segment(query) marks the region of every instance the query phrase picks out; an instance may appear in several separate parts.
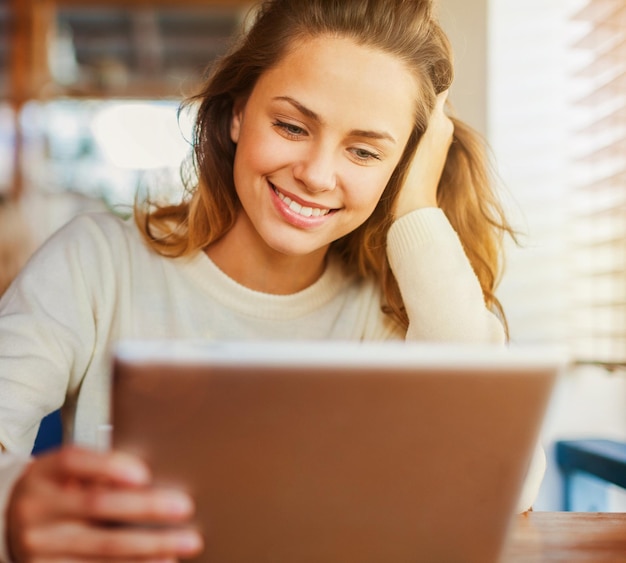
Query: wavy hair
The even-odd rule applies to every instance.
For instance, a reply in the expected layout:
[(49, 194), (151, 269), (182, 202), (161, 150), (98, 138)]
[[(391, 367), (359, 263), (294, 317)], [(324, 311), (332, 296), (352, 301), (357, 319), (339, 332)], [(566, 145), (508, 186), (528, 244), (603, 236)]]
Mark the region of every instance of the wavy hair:
[[(178, 204), (157, 205), (148, 200), (135, 208), (135, 219), (149, 245), (160, 254), (172, 257), (184, 256), (205, 248), (225, 234), (234, 225), (240, 206), (233, 180), (235, 145), (230, 138), (230, 123), (235, 101), (248, 97), (262, 74), (279, 63), (295, 41), (326, 35), (350, 38), (360, 45), (378, 49), (400, 59), (416, 77), (418, 86), (414, 127), (400, 160), (390, 179), (374, 212), (360, 227), (331, 244), (329, 251), (340, 256), (347, 271), (362, 277), (373, 277), (380, 282), (384, 299), (384, 310), (407, 329), (408, 319), (400, 292), (386, 257), (386, 238), (393, 219), (392, 208), (420, 139), (425, 131), (438, 94), (450, 87), (453, 77), (452, 49), (434, 14), (431, 0), (270, 0), (261, 4), (248, 31), (239, 38), (228, 53), (216, 63), (199, 93), (184, 102), (180, 109), (197, 104), (192, 163), (194, 174), (186, 179), (186, 197)], [(506, 326), (502, 308), (494, 293), (502, 268), (502, 239), (505, 232), (513, 235), (493, 190), (485, 143), (469, 126), (454, 118), (454, 136), (438, 188), (438, 203), (458, 234), (481, 286), (486, 304), (498, 313)]]

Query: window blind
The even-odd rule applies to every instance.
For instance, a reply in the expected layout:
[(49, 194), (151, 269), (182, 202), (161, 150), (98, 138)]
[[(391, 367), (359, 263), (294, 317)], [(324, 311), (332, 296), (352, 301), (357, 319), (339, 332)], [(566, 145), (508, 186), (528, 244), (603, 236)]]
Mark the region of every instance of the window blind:
[(571, 48), (576, 62), (572, 72), (573, 129), (571, 139), (571, 159), (569, 184), (571, 188), (568, 227), (572, 275), (569, 340), (572, 352), (579, 362), (603, 365), (609, 368), (626, 366), (626, 2), (622, 0), (587, 0), (581, 8), (572, 15), (571, 21), (580, 31)]
[(489, 128), (488, 135), (502, 183), (507, 214), (520, 235), (521, 246), (509, 245), (505, 272), (498, 293), (509, 321), (512, 342), (566, 344), (574, 358), (581, 364), (598, 364), (609, 368), (626, 366), (626, 0), (530, 0), (520, 3), (503, 0), (490, 0)]

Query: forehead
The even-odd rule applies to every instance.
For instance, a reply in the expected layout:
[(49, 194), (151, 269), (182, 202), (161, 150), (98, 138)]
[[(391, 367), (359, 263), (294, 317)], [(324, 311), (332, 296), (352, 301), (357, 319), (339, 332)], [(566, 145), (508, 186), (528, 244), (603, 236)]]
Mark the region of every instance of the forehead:
[(360, 45), (350, 38), (327, 36), (299, 40), (276, 65), (261, 75), (251, 97), (260, 97), (290, 96), (326, 119), (341, 122), (352, 121), (351, 126), (362, 127), (366, 125), (376, 128), (389, 127), (405, 132), (407, 137), (412, 127), (418, 89), (415, 77), (401, 59), (376, 48)]

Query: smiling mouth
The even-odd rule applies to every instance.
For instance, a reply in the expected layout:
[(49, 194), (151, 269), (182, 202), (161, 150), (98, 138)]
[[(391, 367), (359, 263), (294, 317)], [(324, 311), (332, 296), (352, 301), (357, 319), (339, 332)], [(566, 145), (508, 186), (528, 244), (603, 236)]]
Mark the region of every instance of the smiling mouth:
[(291, 209), (294, 212), (304, 217), (319, 217), (327, 215), (334, 210), (326, 208), (303, 206), (283, 194), (272, 184), (270, 184), (273, 190), (281, 201)]

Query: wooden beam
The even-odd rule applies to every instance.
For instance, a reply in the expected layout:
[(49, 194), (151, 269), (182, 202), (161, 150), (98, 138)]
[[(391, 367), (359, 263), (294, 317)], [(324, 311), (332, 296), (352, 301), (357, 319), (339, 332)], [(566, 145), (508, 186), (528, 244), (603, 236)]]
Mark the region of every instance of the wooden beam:
[(49, 73), (47, 57), (47, 42), (55, 20), (55, 8), (53, 0), (10, 0), (10, 32), (11, 36), (9, 58), (9, 100), (13, 110), (15, 136), (13, 156), (13, 174), (10, 197), (16, 200), (20, 198), (25, 188), (23, 170), (24, 136), (20, 117), (24, 104), (29, 100), (38, 96), (43, 86), (49, 82)]
[(10, 32), (11, 38), (9, 56), (9, 99), (13, 110), (14, 126), (14, 137), (12, 165), (12, 176), (9, 195), (11, 199), (17, 200), (21, 197), (24, 187), (22, 162), (23, 158), (24, 138), (20, 118), (22, 107), (31, 94), (30, 75), (31, 60), (30, 55), (30, 38), (32, 37), (30, 0), (10, 0)]
[(9, 90), (11, 103), (18, 107), (28, 99), (30, 92), (30, 69), (31, 65), (30, 52), (30, 39), (32, 35), (30, 0), (10, 0), (10, 33), (11, 37), (9, 57), (10, 75), (10, 83)]
[(49, 48), (49, 42), (56, 33), (56, 5), (55, 0), (30, 0), (31, 8), (32, 34), (30, 43), (31, 53), (31, 85), (33, 97), (41, 98), (44, 89), (52, 80), (48, 58)]

